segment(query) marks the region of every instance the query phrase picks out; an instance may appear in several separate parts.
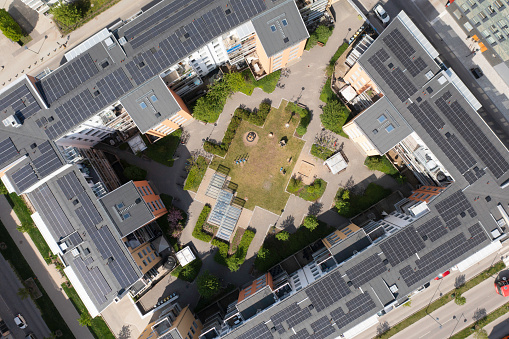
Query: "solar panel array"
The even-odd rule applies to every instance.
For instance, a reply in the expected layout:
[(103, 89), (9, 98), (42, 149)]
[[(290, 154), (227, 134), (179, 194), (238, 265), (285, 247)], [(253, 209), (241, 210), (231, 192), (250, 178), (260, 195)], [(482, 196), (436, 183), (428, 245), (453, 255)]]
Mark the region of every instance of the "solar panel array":
[(6, 111), (10, 106), (15, 114), (22, 120), (27, 119), (42, 109), (39, 104), (25, 84), (23, 84), (10, 93), (2, 96), (0, 99), (0, 111), (2, 112)]
[(395, 29), (382, 39), (385, 43), (403, 65), (410, 73), (414, 77), (424, 70), (427, 66), (423, 59), (420, 57), (415, 58), (415, 50), (408, 41), (398, 29)]
[(69, 247), (68, 250), (78, 245), (83, 242), (83, 240), (81, 236), (80, 236), (78, 232), (73, 232), (75, 233), (71, 233), (67, 238), (63, 239), (62, 238), (62, 242), (65, 242), (68, 247)]
[(394, 67), (391, 71), (385, 63), (389, 58), (389, 54), (382, 48), (367, 60), (370, 64), (384, 81), (386, 82), (389, 87), (403, 103), (405, 101), (410, 97), (417, 92), (417, 88), (413, 84), (406, 76), (400, 68)]
[(96, 225), (97, 225), (104, 220), (91, 200), (88, 194), (84, 191), (76, 196), (78, 200), (82, 205), (76, 209), (75, 212), (78, 218), (88, 232), (92, 232), (97, 229)]
[(46, 183), (29, 194), (30, 199), (36, 206), (36, 210), (44, 216), (48, 221), (48, 226), (52, 229), (55, 234), (57, 239), (63, 238), (76, 231), (56, 199), (53, 193)]
[(280, 335), (286, 331), (282, 324), (285, 320), (287, 323), (289, 329), (299, 324), (311, 316), (310, 310), (306, 307), (302, 308), (296, 303), (292, 303), (287, 307), (281, 310), (276, 313), (270, 318), (274, 326)]
[(12, 174), (12, 178), (18, 189), (22, 192), (24, 191), (34, 184), (39, 180), (33, 168), (29, 163)]
[(18, 150), (17, 149), (12, 141), (13, 140), (9, 137), (0, 142), (0, 165), (11, 159), (15, 156), (19, 154)]
[(110, 269), (122, 288), (126, 288), (130, 286), (140, 278), (129, 262), (124, 253), (120, 248), (120, 244), (116, 241), (108, 227), (105, 226), (97, 230), (89, 233), (93, 242), (101, 254), (102, 258), (108, 261), (107, 265)]
[(408, 226), (387, 239), (379, 245), (381, 249), (391, 265), (395, 266), (404, 261), (416, 253), (425, 248), (425, 244), (413, 226)]
[(438, 246), (428, 253), (420, 256), (420, 259), (416, 260), (416, 270), (413, 270), (411, 266), (409, 265), (400, 270), (400, 273), (406, 283), (409, 287), (421, 281), (428, 276), (435, 273), (441, 273), (436, 271), (445, 268), (448, 264), (481, 244), (488, 239), (487, 235), (480, 224), (477, 223), (467, 229), (471, 236), (468, 240), (462, 232), (449, 240)]
[(271, 334), (270, 331), (266, 325), (262, 322), (257, 325), (240, 335), (235, 338), (240, 339), (254, 339), (267, 338), (271, 338)]
[(330, 313), (333, 320), (340, 329), (348, 325), (348, 324), (371, 311), (375, 311), (376, 305), (368, 293), (363, 293), (359, 295), (346, 302), (346, 306), (349, 312), (345, 314), (341, 306), (334, 310)]
[(313, 335), (308, 338), (312, 339), (321, 339), (326, 338), (331, 335), (335, 332), (335, 330), (327, 316), (324, 316), (315, 321), (310, 325), (313, 331)]
[(357, 288), (373, 279), (386, 271), (387, 269), (383, 262), (380, 258), (378, 254), (373, 254), (345, 271), (352, 283)]
[(350, 293), (350, 289), (342, 277), (340, 272), (336, 270), (328, 274), (311, 285), (306, 288), (306, 294), (311, 301), (315, 309), (319, 312), (335, 303)]
[(81, 281), (84, 286), (90, 290), (93, 297), (94, 297), (98, 304), (104, 304), (107, 300), (106, 295), (110, 293), (112, 290), (103, 275), (101, 271), (96, 267), (89, 269), (82, 259), (83, 258), (76, 258), (73, 262), (78, 271), (82, 278)]
[(99, 70), (89, 53), (86, 53), (65, 64), (59, 69), (40, 80), (39, 85), (48, 103), (51, 104), (61, 97), (75, 89), (95, 75), (99, 73)]
[(64, 194), (67, 199), (69, 200), (74, 197), (75, 197), (80, 193), (84, 191), (84, 189), (76, 175), (75, 172), (71, 172), (56, 180), (61, 190)]
[(58, 169), (62, 166), (62, 162), (58, 156), (55, 150), (51, 145), (51, 144), (48, 140), (38, 146), (38, 148), (42, 154), (38, 157), (33, 160), (33, 164), (38, 174), (39, 178), (43, 178), (52, 173)]
[(485, 171), (483, 169), (479, 169), (476, 165), (474, 168), (470, 170), (463, 174), (465, 178), (469, 184), (473, 184), (474, 183), (485, 174)]
[(465, 110), (456, 100), (448, 101), (452, 96), (450, 92), (447, 92), (434, 102), (437, 106), (448, 118), (451, 123), (459, 132), (474, 151), (481, 159), (484, 163), (492, 172), (497, 179), (509, 170), (509, 164), (506, 158), (504, 158), (494, 145), (483, 132), (478, 125)]
[(457, 217), (463, 212), (467, 211), (472, 218), (476, 216), (477, 214), (473, 207), (467, 199), (464, 193), (460, 189), (458, 191), (452, 194), (448, 197), (441, 200), (435, 205), (437, 209), (438, 213), (443, 219), (447, 227), (451, 230), (455, 229), (461, 225), (461, 223)]
[(421, 235), (421, 237), (425, 236), (433, 242), (439, 239), (448, 233), (446, 228), (438, 216), (436, 216), (427, 221), (417, 228), (417, 232)]
[(425, 101), (419, 107), (417, 104), (413, 103), (407, 106), (409, 111), (426, 131), (432, 139), (445, 154), (448, 158), (458, 170), (462, 174), (466, 172), (470, 168), (476, 164), (475, 160), (457, 138), (453, 133), (448, 138), (439, 132), (444, 127), (445, 123), (429, 103)]

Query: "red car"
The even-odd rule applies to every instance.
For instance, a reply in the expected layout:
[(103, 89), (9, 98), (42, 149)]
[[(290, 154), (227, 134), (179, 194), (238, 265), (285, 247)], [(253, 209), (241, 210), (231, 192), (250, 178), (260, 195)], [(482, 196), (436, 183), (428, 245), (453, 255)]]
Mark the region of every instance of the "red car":
[(450, 274), (450, 271), (448, 270), (443, 273), (438, 275), (435, 279), (435, 280), (439, 280), (445, 277)]

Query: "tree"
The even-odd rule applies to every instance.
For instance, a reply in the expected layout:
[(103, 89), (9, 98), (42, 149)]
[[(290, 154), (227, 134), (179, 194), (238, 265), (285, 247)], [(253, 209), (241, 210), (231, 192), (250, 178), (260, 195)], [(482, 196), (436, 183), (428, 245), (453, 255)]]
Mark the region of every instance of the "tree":
[(455, 298), (455, 303), (460, 306), (464, 305), (466, 302), (466, 298), (460, 295), (462, 294), (458, 293), (457, 294)]
[(323, 108), (323, 112), (320, 116), (321, 121), (323, 126), (327, 129), (335, 133), (340, 134), (342, 131), (342, 127), (348, 118), (350, 113), (342, 103), (336, 100), (332, 100), (326, 104)]
[(61, 24), (67, 27), (67, 28), (75, 26), (78, 22), (83, 16), (83, 14), (80, 10), (78, 6), (74, 3), (67, 4), (60, 1), (59, 3), (52, 6), (49, 12), (53, 15), (54, 20), (58, 21)]
[(237, 73), (229, 73), (224, 75), (223, 79), (227, 84), (231, 92), (236, 92), (240, 91), (245, 84), (245, 80), (243, 75), (241, 73), (235, 72)]
[(312, 215), (309, 215), (305, 217), (303, 222), (303, 226), (307, 228), (311, 231), (313, 231), (318, 225), (319, 224), (316, 216)]
[(31, 296), (29, 289), (25, 287), (26, 288), (19, 288), (17, 292), (17, 295), (23, 300), (24, 300)]
[(147, 171), (143, 169), (136, 166), (131, 165), (125, 168), (123, 173), (125, 177), (129, 180), (140, 181), (138, 180), (143, 180), (145, 179), (147, 175)]
[(15, 42), (19, 41), (23, 35), (23, 31), (19, 25), (6, 10), (2, 8), (0, 11), (0, 29), (5, 36), (11, 40)]
[(175, 238), (179, 238), (181, 235), (183, 230), (183, 226), (180, 221), (184, 219), (181, 210), (173, 206), (169, 209), (167, 218), (169, 225), (170, 231), (169, 235)]
[(84, 327), (87, 326), (91, 326), (93, 318), (91, 316), (88, 311), (83, 311), (85, 312), (81, 313), (80, 317), (78, 320), (79, 324)]
[(280, 240), (281, 241), (285, 241), (289, 240), (290, 234), (286, 231), (282, 231), (276, 234), (276, 239)]
[(488, 339), (489, 337), (487, 331), (483, 328), (478, 328), (474, 333), (474, 338), (477, 339)]
[(350, 197), (350, 193), (348, 190), (344, 189), (338, 193), (336, 197), (335, 206), (337, 210), (338, 214), (342, 215), (344, 216), (349, 214), (350, 210), (350, 200), (349, 202)]
[(208, 270), (206, 270), (198, 277), (197, 282), (198, 291), (201, 296), (206, 299), (212, 298), (219, 290), (219, 280), (215, 275), (210, 274)]

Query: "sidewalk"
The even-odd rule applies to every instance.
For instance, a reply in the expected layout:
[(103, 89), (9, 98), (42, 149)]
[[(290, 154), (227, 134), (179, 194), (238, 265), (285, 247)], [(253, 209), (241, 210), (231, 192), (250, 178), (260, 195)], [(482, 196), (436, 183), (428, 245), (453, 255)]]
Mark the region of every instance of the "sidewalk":
[(19, 249), (37, 277), (37, 278), (47, 293), (77, 339), (94, 338), (88, 328), (80, 326), (77, 320), (79, 315), (75, 308), (63, 291), (60, 286), (65, 280), (61, 276), (54, 265), (47, 265), (32, 241), (28, 235), (20, 232), (15, 228), (20, 222), (3, 194), (0, 198), (0, 218), (13, 239), (18, 245)]

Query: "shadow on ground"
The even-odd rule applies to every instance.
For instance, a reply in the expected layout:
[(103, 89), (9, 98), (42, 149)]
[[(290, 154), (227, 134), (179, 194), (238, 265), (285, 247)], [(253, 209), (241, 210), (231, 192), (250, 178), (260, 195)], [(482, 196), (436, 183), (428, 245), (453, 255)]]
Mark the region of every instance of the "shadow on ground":
[(20, 0), (14, 0), (9, 7), (8, 12), (21, 27), (25, 33), (29, 34), (32, 33), (39, 19), (39, 15), (37, 12), (26, 5)]

